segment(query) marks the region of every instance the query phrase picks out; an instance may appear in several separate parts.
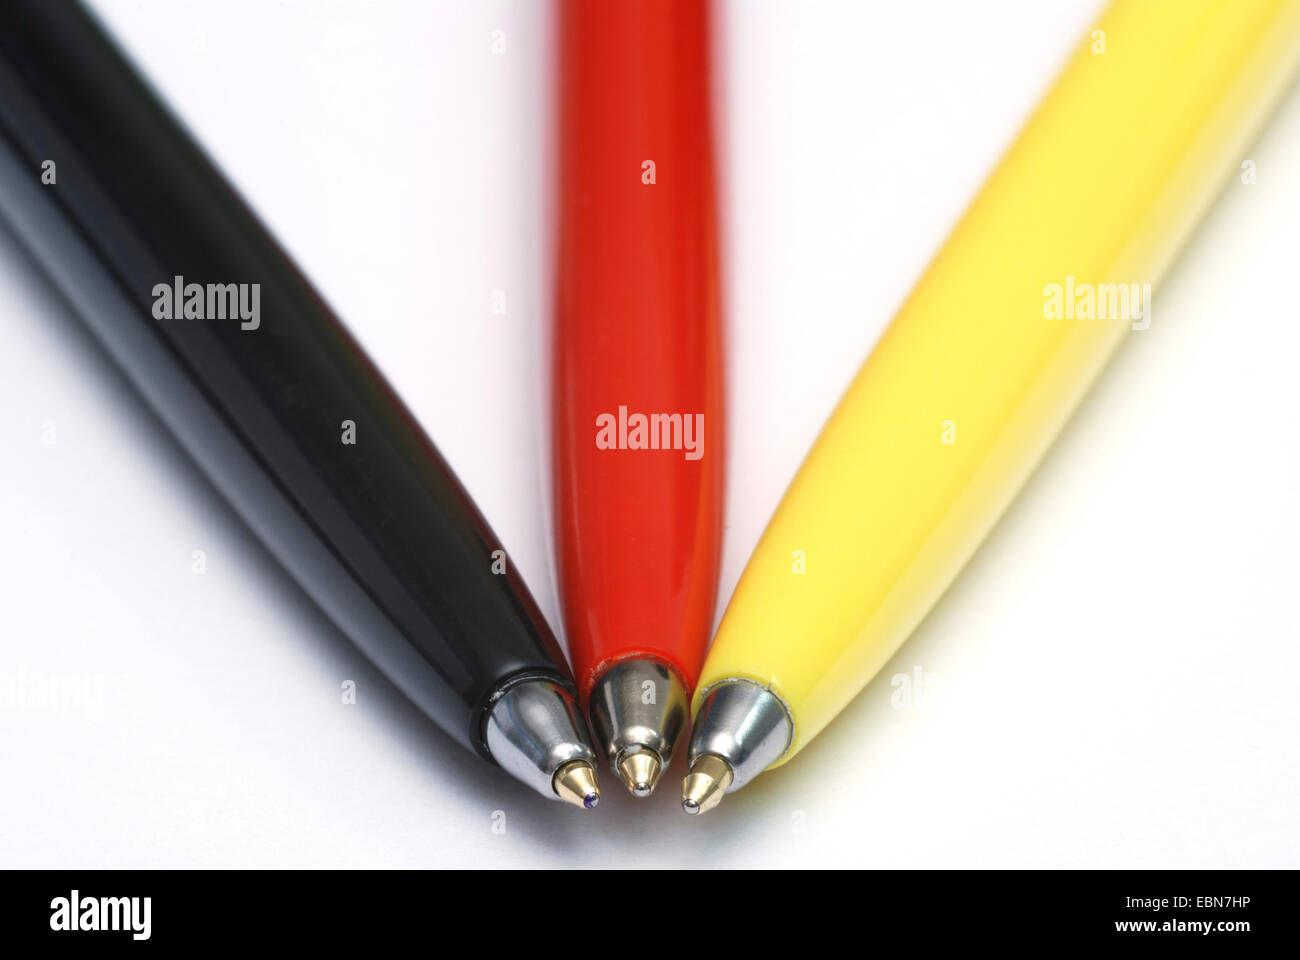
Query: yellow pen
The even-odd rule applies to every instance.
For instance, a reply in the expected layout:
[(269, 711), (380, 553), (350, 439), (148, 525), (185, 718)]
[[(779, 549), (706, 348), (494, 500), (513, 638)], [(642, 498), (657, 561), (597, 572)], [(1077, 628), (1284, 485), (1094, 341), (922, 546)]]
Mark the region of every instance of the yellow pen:
[(1117, 0), (1089, 33), (951, 234), (849, 387), (793, 481), (744, 571), (712, 646), (694, 697), (695, 726), (681, 804), (687, 813), (705, 812), (762, 771), (789, 761), (872, 679), (945, 590), (1017, 492), (1124, 334), (1152, 324), (1151, 292), (1291, 78), (1300, 55), (1300, 0)]

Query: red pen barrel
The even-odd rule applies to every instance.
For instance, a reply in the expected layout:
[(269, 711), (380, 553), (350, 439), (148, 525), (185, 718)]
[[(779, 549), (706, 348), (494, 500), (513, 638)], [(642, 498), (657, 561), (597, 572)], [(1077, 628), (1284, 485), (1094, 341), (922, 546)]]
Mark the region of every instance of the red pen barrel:
[(722, 516), (724, 461), (723, 369), (711, 100), (709, 4), (700, 2), (612, 3), (599, 0), (559, 0), (559, 77), (558, 262), (553, 349), (553, 461), (558, 570), (569, 644), (582, 699), (612, 665), (634, 658), (667, 666), (690, 696), (704, 656), (716, 599)]

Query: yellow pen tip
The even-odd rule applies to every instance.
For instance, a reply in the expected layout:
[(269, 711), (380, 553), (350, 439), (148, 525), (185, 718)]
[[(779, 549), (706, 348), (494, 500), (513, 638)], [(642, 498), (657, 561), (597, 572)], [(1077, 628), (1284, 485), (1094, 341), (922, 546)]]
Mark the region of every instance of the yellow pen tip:
[(682, 783), (682, 810), (689, 815), (698, 815), (714, 808), (719, 804), (734, 779), (734, 774), (730, 766), (719, 756), (707, 753), (694, 762), (689, 773)]

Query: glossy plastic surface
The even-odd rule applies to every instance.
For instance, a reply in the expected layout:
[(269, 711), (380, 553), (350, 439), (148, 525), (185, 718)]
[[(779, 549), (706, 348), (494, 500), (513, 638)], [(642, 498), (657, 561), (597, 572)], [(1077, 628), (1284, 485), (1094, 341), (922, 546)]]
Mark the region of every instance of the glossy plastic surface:
[[(258, 220), (77, 4), (40, 0), (8, 0), (0, 6), (0, 211), (178, 439), (264, 542), (348, 636), (449, 734), (486, 757), (481, 718), (488, 699), (510, 678), (542, 676), (572, 690), (573, 682), (547, 624), (508, 560), (501, 576), (492, 571), (498, 542), (450, 469), (362, 351)], [(238, 319), (154, 319), (154, 287), (178, 276), (188, 283), (260, 284), (260, 327), (244, 331)], [(57, 162), (57, 184), (39, 183), (44, 160)], [(344, 444), (344, 420), (355, 424), (355, 444)]]
[[(1071, 317), (1050, 318), (1049, 287), (1073, 284), (1156, 284), (1221, 184), (1238, 169), (1249, 141), (1293, 74), (1300, 47), (1300, 3), (1263, 0), (1119, 0), (1088, 35), (928, 268), (836, 408), (772, 518), (728, 606), (703, 672), (694, 709), (707, 686), (729, 677), (747, 677), (770, 687), (792, 710), (796, 736), (781, 764), (807, 744), (882, 667), (951, 582), (1018, 490), (1109, 355), (1142, 319), (1088, 319), (1080, 301)], [(1177, 322), (1156, 307), (1154, 325)]]
[[(723, 389), (709, 65), (709, 4), (687, 0), (647, 4), (560, 0), (559, 10), (559, 252), (553, 354), (553, 452), (558, 570), (569, 645), (584, 700), (603, 669), (621, 659), (646, 656), (676, 669), (688, 691), (694, 684), (711, 628), (719, 564), (724, 454)], [(638, 416), (648, 417), (644, 438), (637, 433)], [(660, 449), (636, 449), (657, 437)]]

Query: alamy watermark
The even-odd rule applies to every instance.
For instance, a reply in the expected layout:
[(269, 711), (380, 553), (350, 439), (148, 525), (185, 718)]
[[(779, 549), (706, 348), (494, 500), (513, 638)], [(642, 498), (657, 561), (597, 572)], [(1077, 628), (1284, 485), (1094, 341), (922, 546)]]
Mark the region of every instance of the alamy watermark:
[(627, 405), (619, 405), (617, 414), (601, 413), (596, 418), (596, 447), (602, 450), (683, 450), (685, 460), (701, 460), (704, 452), (704, 415), (700, 413), (693, 414), (661, 413), (628, 413)]
[(1133, 330), (1145, 330), (1149, 328), (1152, 316), (1152, 284), (1124, 283), (1078, 283), (1073, 275), (1067, 275), (1064, 284), (1050, 283), (1043, 288), (1044, 303), (1043, 316), (1047, 319), (1088, 319), (1129, 321)]
[(101, 719), (104, 710), (107, 688), (106, 677), (98, 674), (54, 674), (21, 670), (17, 672), (0, 671), (0, 711), (31, 712), (76, 712), (92, 720)]
[(214, 320), (239, 319), (241, 329), (246, 331), (257, 330), (260, 325), (260, 283), (185, 283), (183, 276), (176, 275), (171, 283), (158, 283), (151, 289), (154, 297), (153, 318), (162, 320), (189, 319)]
[(101, 932), (116, 931), (127, 932), (137, 941), (151, 939), (151, 897), (95, 897), (83, 896), (74, 888), (68, 897), (56, 897), (50, 901), (51, 916), (49, 922), (50, 930), (58, 932)]

